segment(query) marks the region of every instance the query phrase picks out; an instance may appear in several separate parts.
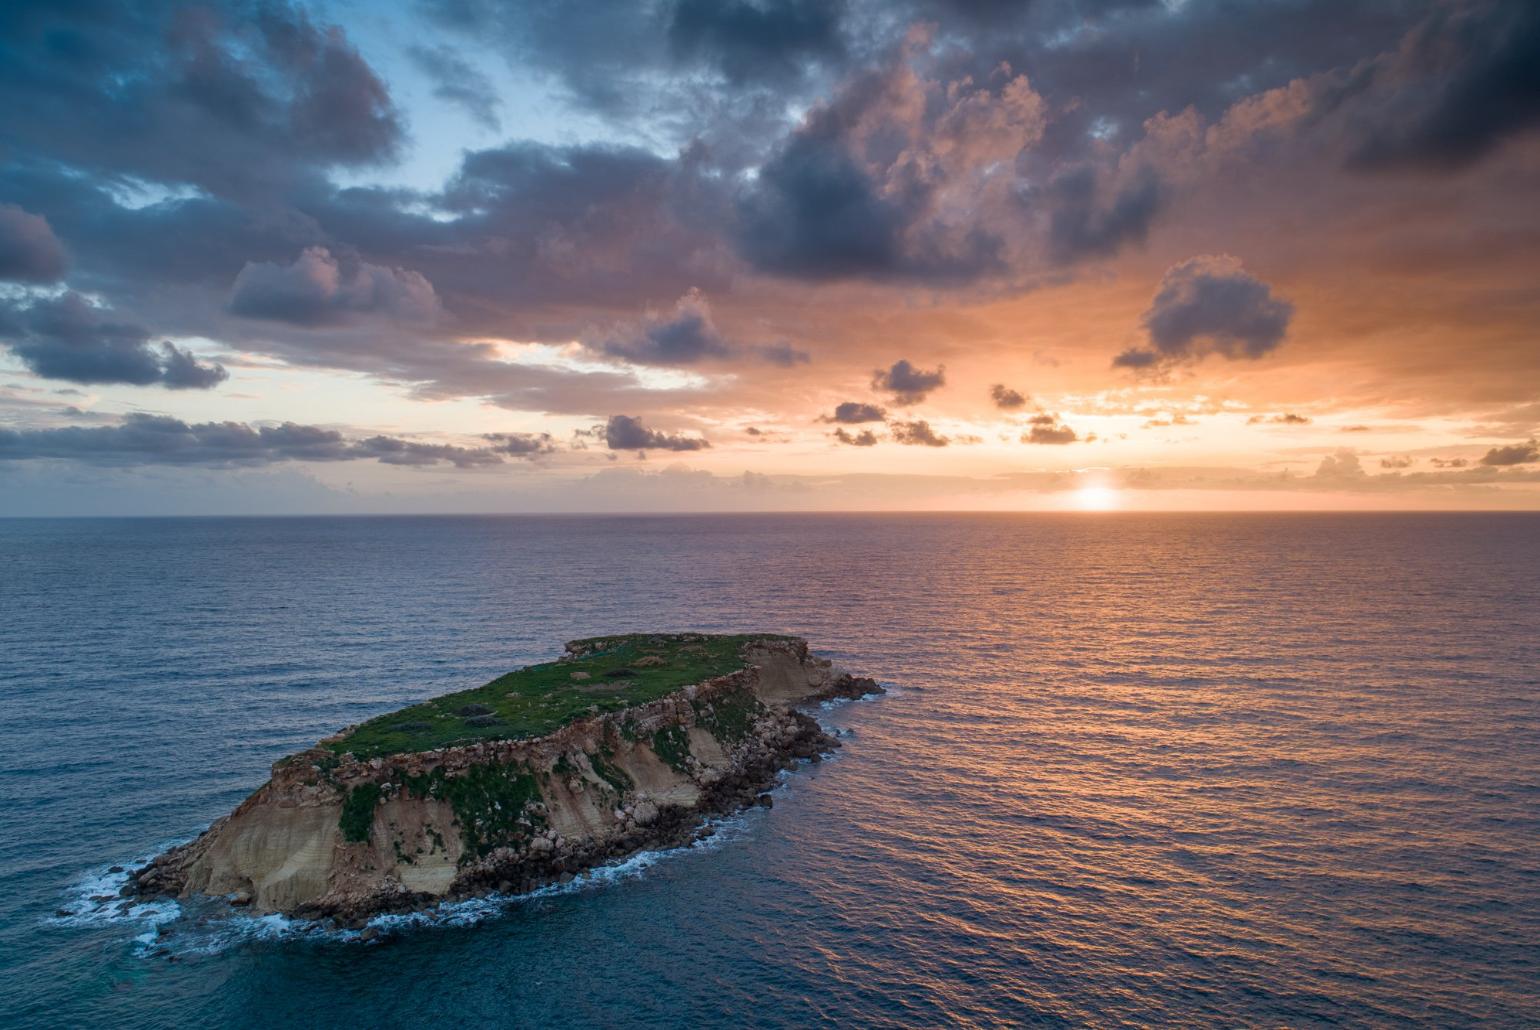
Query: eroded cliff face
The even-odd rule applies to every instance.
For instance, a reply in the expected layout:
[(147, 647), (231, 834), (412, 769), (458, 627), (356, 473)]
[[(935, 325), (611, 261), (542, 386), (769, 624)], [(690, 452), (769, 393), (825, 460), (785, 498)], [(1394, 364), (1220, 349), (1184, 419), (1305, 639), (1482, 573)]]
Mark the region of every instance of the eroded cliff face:
[[(165, 853), (136, 875), (130, 889), (144, 895), (222, 895), (257, 910), (356, 922), (370, 915), (491, 891), (524, 891), (637, 850), (683, 843), (708, 815), (747, 806), (772, 784), (777, 770), (839, 746), (793, 704), (881, 691), (873, 681), (849, 676), (809, 652), (805, 641), (769, 637), (744, 646), (742, 668), (623, 711), (593, 714), (538, 739), (499, 741), (363, 760), (318, 746), (276, 763), (270, 781), (193, 842)], [(603, 639), (569, 643), (569, 657), (604, 645)]]

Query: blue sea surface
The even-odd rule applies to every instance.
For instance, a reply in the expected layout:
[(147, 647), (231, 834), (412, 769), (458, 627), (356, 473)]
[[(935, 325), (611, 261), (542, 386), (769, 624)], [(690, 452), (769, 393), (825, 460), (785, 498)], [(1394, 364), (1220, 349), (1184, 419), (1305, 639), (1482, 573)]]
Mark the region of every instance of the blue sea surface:
[[(0, 520), (0, 1026), (54, 1027), (1110, 1026), (1540, 1026), (1540, 517), (1529, 515), (1123, 515)], [(836, 759), (788, 775), (772, 808), (729, 818), (706, 845), (638, 859), (538, 897), (463, 904), (418, 922), (388, 922), (375, 940), (192, 905), (116, 911), (109, 870), (192, 836), (262, 783), (271, 762), (346, 724), (555, 655), (574, 636), (656, 629), (786, 631), (893, 688), (888, 696), (819, 712), (846, 743)]]

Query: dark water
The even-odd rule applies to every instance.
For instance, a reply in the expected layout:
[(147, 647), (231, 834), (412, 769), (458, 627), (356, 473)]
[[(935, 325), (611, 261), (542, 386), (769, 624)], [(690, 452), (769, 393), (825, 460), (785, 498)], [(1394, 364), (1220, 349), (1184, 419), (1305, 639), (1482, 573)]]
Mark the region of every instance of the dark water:
[[(1540, 1006), (1540, 518), (1529, 516), (1128, 516), (0, 521), (0, 1022), (7, 1026), (477, 1026), (1134, 1025), (1537, 1025)], [(346, 723), (552, 655), (571, 636), (653, 628), (789, 631), (897, 688), (889, 697), (824, 713), (849, 734), (839, 759), (791, 776), (774, 807), (730, 822), (713, 845), (630, 865), (563, 894), (450, 912), (439, 925), (392, 929), (383, 943), (359, 944), (270, 920), (214, 921), (113, 917), (83, 900), (85, 878), (195, 832), (261, 782), (271, 761)]]

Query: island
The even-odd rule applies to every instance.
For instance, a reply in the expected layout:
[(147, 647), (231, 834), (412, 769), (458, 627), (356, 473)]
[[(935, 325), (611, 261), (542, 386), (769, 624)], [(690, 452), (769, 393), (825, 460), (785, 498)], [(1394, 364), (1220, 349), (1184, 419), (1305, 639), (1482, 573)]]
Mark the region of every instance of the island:
[(839, 743), (798, 705), (883, 692), (881, 686), (814, 655), (802, 638), (774, 634), (722, 635), (679, 633), (620, 635), (572, 641), (556, 661), (519, 669), (476, 689), (444, 695), (353, 726), (273, 765), (269, 781), (193, 841), (170, 849), (133, 874), (123, 892), (137, 897), (221, 897), (252, 910), (358, 925), (375, 914), (420, 909), (448, 900), (492, 893), (524, 893), (641, 850), (676, 846), (692, 840), (710, 817), (768, 801), (778, 771), (825, 755)]

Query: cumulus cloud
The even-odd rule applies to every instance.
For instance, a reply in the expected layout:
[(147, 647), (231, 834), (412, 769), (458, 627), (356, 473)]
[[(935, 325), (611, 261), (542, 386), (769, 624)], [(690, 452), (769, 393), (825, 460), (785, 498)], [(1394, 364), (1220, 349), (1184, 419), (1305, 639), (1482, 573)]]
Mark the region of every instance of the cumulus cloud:
[(688, 365), (710, 358), (721, 358), (730, 354), (732, 349), (717, 330), (712, 320), (709, 305), (698, 291), (692, 290), (679, 300), (673, 310), (666, 315), (650, 318), (597, 345), (603, 353), (638, 364), (655, 365)]
[(1274, 296), (1269, 285), (1245, 272), (1238, 260), (1227, 255), (1207, 255), (1192, 258), (1168, 269), (1149, 309), (1142, 316), (1151, 348), (1128, 350), (1114, 358), (1115, 367), (1144, 368), (1163, 362), (1198, 359), (1211, 352), (1233, 359), (1258, 359), (1276, 348), (1284, 339), (1294, 310), (1290, 301)]
[(736, 240), (740, 254), (760, 270), (803, 280), (912, 279), (940, 283), (967, 282), (1008, 270), (1010, 245), (1001, 231), (1011, 216), (1008, 198), (1014, 175), (1011, 158), (1042, 135), (1047, 119), (1046, 104), (1021, 75), (982, 85), (967, 77), (944, 81), (920, 74), (915, 61), (926, 40), (913, 35), (887, 65), (850, 78), (829, 102), (818, 106), (760, 167), (751, 185), (738, 197)]
[(1358, 456), (1352, 451), (1344, 449), (1323, 457), (1314, 474), (1315, 479), (1329, 481), (1352, 482), (1364, 479), (1367, 475)]
[(307, 247), (290, 265), (249, 261), (235, 278), (228, 305), (230, 313), (249, 318), (270, 320), (306, 327), (343, 324), (363, 316), (377, 316), (409, 322), (430, 322), (438, 313), (440, 303), (432, 285), (421, 274), (411, 270), (374, 265), (351, 257), (340, 259), (324, 246)]
[(886, 409), (874, 404), (850, 401), (838, 403), (832, 415), (821, 416), (819, 421), (849, 424), (859, 424), (885, 421), (887, 414)]
[(1534, 438), (1522, 443), (1491, 448), (1480, 460), (1482, 466), (1511, 466), (1540, 461), (1540, 446)]
[(86, 384), (160, 385), (170, 389), (210, 389), (229, 377), (222, 365), (201, 363), (188, 351), (166, 341), (154, 343), (148, 330), (136, 324), (115, 320), (111, 311), (96, 307), (73, 290), (54, 298), (39, 299), (24, 307), (0, 308), (0, 337), (5, 339), (13, 353), (37, 376)]
[(530, 434), (522, 433), (496, 433), (483, 435), (490, 442), (494, 451), (498, 454), (526, 458), (552, 453), (556, 450), (553, 438), (547, 433)]
[[(498, 445), (482, 448), (422, 443), (383, 435), (351, 440), (335, 429), (286, 422), (280, 425), (261, 426), (235, 422), (190, 423), (171, 417), (130, 413), (119, 425), (15, 430), (0, 429), (0, 461), (61, 460), (108, 466), (167, 465), (223, 467), (263, 466), (283, 462), (335, 462), (370, 459), (393, 465), (424, 466), (447, 464), (459, 468), (476, 468), (500, 464), (509, 452), (503, 437), (489, 437)], [(532, 452), (518, 452), (518, 456), (546, 452), (548, 446)]]
[(0, 280), (25, 283), (51, 283), (63, 278), (67, 265), (65, 250), (46, 219), (12, 204), (0, 204)]
[(926, 420), (916, 420), (909, 422), (894, 422), (891, 426), (893, 439), (900, 444), (916, 446), (945, 447), (951, 442), (949, 438), (935, 432)]
[(842, 428), (836, 428), (832, 435), (839, 442), (848, 445), (860, 447), (868, 447), (875, 446), (878, 442), (877, 436), (870, 430), (862, 430), (856, 433), (851, 433)]
[(644, 451), (649, 450), (692, 451), (710, 448), (709, 442), (703, 438), (674, 435), (646, 427), (639, 418), (623, 415), (612, 415), (603, 428), (603, 435), (607, 447), (612, 450)]
[(1028, 400), (1026, 396), (1016, 390), (999, 383), (990, 386), (990, 397), (996, 407), (1002, 410), (1015, 410), (1024, 407)]
[(1021, 436), (1021, 442), (1031, 444), (1062, 445), (1076, 442), (1079, 438), (1078, 433), (1072, 428), (1062, 423), (1056, 415), (1044, 413), (1032, 417), (1029, 421), (1029, 430)]
[(875, 390), (890, 394), (894, 403), (906, 406), (916, 404), (945, 383), (944, 366), (938, 366), (933, 370), (926, 370), (913, 365), (906, 359), (900, 359), (887, 369), (874, 370), (871, 386)]

